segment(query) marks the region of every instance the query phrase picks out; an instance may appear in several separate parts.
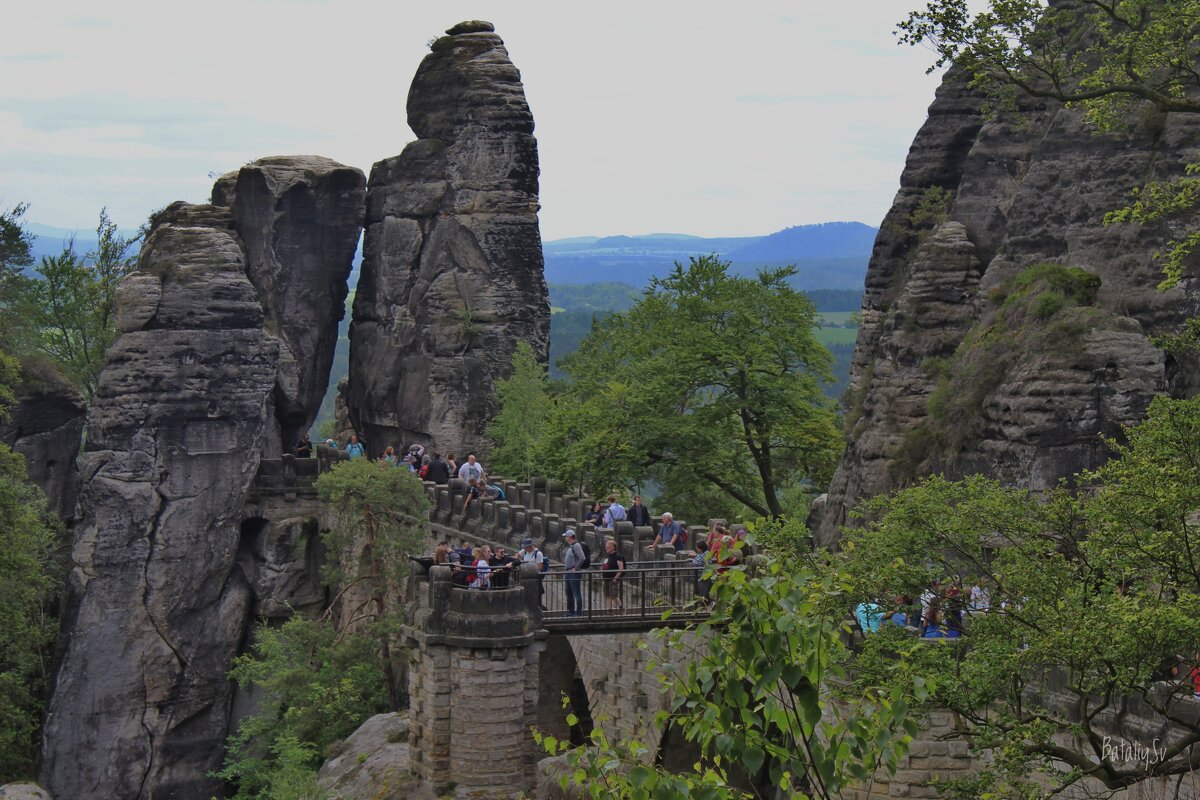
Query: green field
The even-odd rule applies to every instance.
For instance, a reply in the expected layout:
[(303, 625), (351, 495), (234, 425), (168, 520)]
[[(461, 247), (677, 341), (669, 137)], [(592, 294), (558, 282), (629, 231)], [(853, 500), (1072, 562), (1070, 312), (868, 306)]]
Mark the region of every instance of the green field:
[(830, 325), (844, 325), (850, 321), (852, 316), (856, 315), (859, 312), (842, 311), (840, 312), (820, 312), (819, 315), (821, 317), (823, 324)]
[(840, 345), (846, 344), (853, 345), (856, 341), (858, 332), (857, 328), (823, 328), (816, 331), (816, 337), (818, 341), (827, 346)]

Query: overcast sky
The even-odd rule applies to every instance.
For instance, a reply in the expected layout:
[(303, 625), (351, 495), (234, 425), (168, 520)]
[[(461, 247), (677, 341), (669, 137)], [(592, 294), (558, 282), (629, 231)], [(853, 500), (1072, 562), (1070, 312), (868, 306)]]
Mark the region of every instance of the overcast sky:
[(398, 154), (413, 137), (404, 114), (408, 86), (430, 40), (464, 18), (492, 20), (523, 77), (540, 147), (543, 237), (676, 232), (708, 236), (765, 234), (793, 225), (847, 219), (878, 225), (897, 188), (906, 152), (932, 98), (939, 77), (924, 75), (931, 53), (897, 45), (892, 30), (916, 0), (681, 2), (613, 0), (604, 3), (441, 0), (437, 2), (334, 0), (206, 0), (202, 3), (42, 0), (6, 8), (0, 36), (0, 207), (29, 202), (28, 222), (91, 230), (102, 205), (123, 228), (136, 228), (150, 211), (177, 199), (206, 202), (214, 175), (265, 155), (315, 153), (367, 170), (375, 161)]

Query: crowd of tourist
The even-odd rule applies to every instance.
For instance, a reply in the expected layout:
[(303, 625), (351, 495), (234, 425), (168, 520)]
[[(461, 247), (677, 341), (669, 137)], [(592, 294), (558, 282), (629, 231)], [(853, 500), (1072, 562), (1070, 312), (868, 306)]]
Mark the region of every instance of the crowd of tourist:
[[(508, 555), (502, 547), (472, 546), (465, 539), (456, 549), (443, 540), (434, 552), (433, 563), (450, 566), (453, 585), (466, 589), (497, 589), (516, 585), (513, 571), (522, 563), (533, 563), (538, 569), (541, 606), (545, 610), (545, 576), (552, 568), (551, 560), (538, 549), (531, 538), (524, 538), (515, 557)], [(561, 581), (567, 617), (582, 617), (585, 612), (584, 573), (595, 571), (602, 590), (605, 611), (618, 614), (625, 611), (625, 586), (630, 568), (615, 539), (607, 538), (600, 558), (594, 561), (589, 547), (573, 528), (562, 532), (561, 565)], [(705, 537), (695, 542), (694, 555), (684, 563), (691, 567), (696, 599), (708, 605), (713, 581), (741, 561), (746, 529), (740, 526), (732, 533), (724, 524), (715, 523)], [(606, 503), (594, 502), (584, 515), (584, 520), (602, 529), (612, 529), (618, 522), (628, 521), (637, 526), (653, 526), (653, 517), (640, 496), (635, 494), (629, 507), (625, 507), (615, 495), (610, 495)], [(487, 482), (481, 466), (475, 474), (473, 456), (459, 472), (468, 483), (463, 509), (479, 498), (504, 499), (503, 488)], [(669, 512), (664, 512), (652, 546), (672, 546), (676, 552), (685, 552), (688, 542), (688, 528)]]
[(876, 601), (864, 601), (854, 608), (854, 619), (859, 629), (864, 635), (878, 632), (882, 625), (895, 625), (906, 629), (925, 639), (947, 639), (958, 638), (966, 632), (970, 615), (989, 612), (991, 605), (990, 591), (982, 585), (973, 585), (966, 593), (958, 581), (934, 580), (916, 600), (907, 595), (897, 595), (886, 609)]

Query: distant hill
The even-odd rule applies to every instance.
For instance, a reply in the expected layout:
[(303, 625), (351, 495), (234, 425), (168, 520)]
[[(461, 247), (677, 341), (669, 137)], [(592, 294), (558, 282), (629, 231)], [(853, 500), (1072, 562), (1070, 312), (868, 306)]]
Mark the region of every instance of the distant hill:
[(789, 228), (769, 235), (756, 237), (701, 237), (678, 234), (653, 234), (642, 236), (581, 237), (548, 241), (543, 244), (547, 282), (562, 284), (619, 282), (642, 288), (651, 278), (666, 275), (677, 261), (686, 262), (690, 257), (715, 254), (732, 262), (736, 273), (751, 274), (761, 267), (794, 264), (799, 272), (792, 283), (800, 289), (861, 289), (877, 229), (857, 222), (834, 222)]

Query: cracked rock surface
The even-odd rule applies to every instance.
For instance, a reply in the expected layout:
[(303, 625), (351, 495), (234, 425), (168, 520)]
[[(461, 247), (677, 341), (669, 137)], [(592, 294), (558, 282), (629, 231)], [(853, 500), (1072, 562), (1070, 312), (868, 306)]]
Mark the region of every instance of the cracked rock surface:
[(543, 361), (547, 358), (550, 314), (538, 223), (538, 157), (532, 117), (518, 71), (490, 23), (473, 21), (457, 25), (436, 41), (418, 69), (408, 96), (408, 122), (419, 138), (398, 156), (374, 164), (368, 185), (364, 262), (353, 311), (348, 411), (373, 454), (390, 444), (424, 443), (445, 452), (482, 451), (484, 430), (498, 408), (493, 397), (495, 382), (509, 373), (517, 341), (526, 340)]
[(117, 317), (121, 334), (111, 349), (89, 415), (68, 599), (63, 622), (63, 650), (44, 729), (43, 783), (57, 798), (173, 798), (203, 800), (222, 794), (221, 782), (206, 776), (221, 763), (232, 689), (225, 676), (248, 626), (253, 592), (236, 564), (242, 508), (273, 421), (279, 342), (265, 331), (262, 306), (246, 272), (245, 256), (228, 208), (177, 203), (161, 214), (143, 248), (138, 269), (120, 288)]
[[(1150, 345), (1148, 335), (1179, 331), (1185, 319), (1200, 312), (1200, 288), (1193, 265), (1177, 288), (1160, 292), (1161, 265), (1153, 255), (1182, 230), (1194, 230), (1200, 221), (1195, 214), (1154, 225), (1104, 225), (1105, 213), (1128, 203), (1130, 189), (1146, 182), (1182, 176), (1200, 132), (1197, 115), (1144, 113), (1126, 131), (1098, 134), (1086, 127), (1080, 113), (1050, 101), (1026, 104), (1020, 113), (984, 117), (980, 99), (953, 69), (947, 75), (910, 150), (898, 194), (878, 233), (867, 274), (861, 324), (851, 370), (846, 451), (828, 492), (814, 504), (809, 520), (818, 544), (835, 544), (840, 525), (852, 523), (850, 513), (862, 500), (897, 488), (933, 471), (953, 477), (979, 472), (1016, 486), (1042, 490), (1081, 470), (1097, 467), (1109, 454), (1098, 437), (1120, 435), (1121, 427), (1140, 421), (1152, 396), (1165, 393), (1188, 395), (1197, 392), (1200, 372), (1191, 360), (1177, 360)], [(966, 345), (996, 320), (999, 301), (1023, 269), (1045, 262), (1083, 269), (1101, 278), (1099, 293), (1087, 310), (1098, 322), (1056, 342), (1033, 328), (1014, 333), (1021, 344), (1044, 342), (1014, 355), (1003, 376), (984, 391), (969, 422), (973, 432), (955, 451), (914, 459), (914, 433), (946, 433), (927, 405), (941, 378), (935, 366), (940, 359), (954, 371)], [(940, 192), (946, 203), (929, 213)]]

